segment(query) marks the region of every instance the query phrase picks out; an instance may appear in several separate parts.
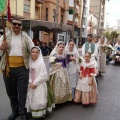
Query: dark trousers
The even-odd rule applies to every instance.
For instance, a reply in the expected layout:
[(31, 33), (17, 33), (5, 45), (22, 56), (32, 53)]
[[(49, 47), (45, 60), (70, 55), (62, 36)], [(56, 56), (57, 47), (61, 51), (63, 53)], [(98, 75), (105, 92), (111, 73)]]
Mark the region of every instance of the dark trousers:
[(26, 110), (25, 106), (26, 100), (27, 91), (29, 76), (29, 71), (24, 67), (26, 66), (21, 66), (23, 67), (14, 68), (10, 68), (10, 76), (11, 77), (7, 78), (4, 70), (3, 75), (3, 77), (5, 84), (8, 97), (9, 97), (12, 110), (12, 112), (17, 113), (19, 113), (21, 115), (26, 115)]

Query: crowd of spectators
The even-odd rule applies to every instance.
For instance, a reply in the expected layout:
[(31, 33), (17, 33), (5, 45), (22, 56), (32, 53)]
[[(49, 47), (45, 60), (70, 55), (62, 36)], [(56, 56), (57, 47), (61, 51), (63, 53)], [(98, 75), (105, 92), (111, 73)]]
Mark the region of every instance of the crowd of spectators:
[(39, 46), (40, 50), (41, 49), (43, 56), (48, 56), (51, 52), (53, 49), (55, 45), (54, 42), (49, 42), (49, 44), (48, 44), (45, 42), (43, 42), (37, 39), (38, 38), (33, 38), (33, 42), (35, 46)]

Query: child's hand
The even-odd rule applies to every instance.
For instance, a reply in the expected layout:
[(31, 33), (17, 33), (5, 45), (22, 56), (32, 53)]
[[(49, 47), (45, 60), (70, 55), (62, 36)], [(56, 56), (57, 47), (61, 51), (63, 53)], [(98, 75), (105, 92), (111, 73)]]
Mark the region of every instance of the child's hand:
[(71, 55), (70, 60), (75, 61), (76, 61), (75, 57), (72, 57)]
[(83, 75), (81, 73), (79, 77), (80, 77), (81, 80), (83, 77)]
[(33, 83), (30, 83), (30, 87), (33, 89), (37, 88), (36, 87)]

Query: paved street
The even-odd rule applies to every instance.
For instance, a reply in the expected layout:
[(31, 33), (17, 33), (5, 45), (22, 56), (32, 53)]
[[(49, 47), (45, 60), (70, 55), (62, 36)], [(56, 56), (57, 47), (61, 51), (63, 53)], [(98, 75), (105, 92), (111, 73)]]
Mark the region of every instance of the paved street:
[[(99, 93), (98, 103), (95, 105), (85, 106), (79, 105), (81, 104), (67, 103), (56, 107), (56, 108), (53, 112), (53, 113), (46, 117), (46, 120), (120, 120), (120, 66), (116, 66), (111, 63), (112, 64), (107, 65), (107, 73), (105, 74), (101, 77), (99, 79), (98, 91)], [(0, 74), (0, 120), (7, 120), (7, 118), (11, 113), (9, 102), (9, 100), (6, 94), (6, 93), (2, 77)], [(47, 66), (48, 68), (48, 63), (45, 59)], [(16, 120), (20, 120), (19, 118)]]

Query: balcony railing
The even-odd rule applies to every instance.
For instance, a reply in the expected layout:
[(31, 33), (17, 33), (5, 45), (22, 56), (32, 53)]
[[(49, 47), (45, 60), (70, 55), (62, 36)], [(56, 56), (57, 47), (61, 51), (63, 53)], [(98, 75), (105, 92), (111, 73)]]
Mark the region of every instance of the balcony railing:
[(37, 0), (35, 1), (39, 4), (44, 4), (45, 2), (45, 0)]

